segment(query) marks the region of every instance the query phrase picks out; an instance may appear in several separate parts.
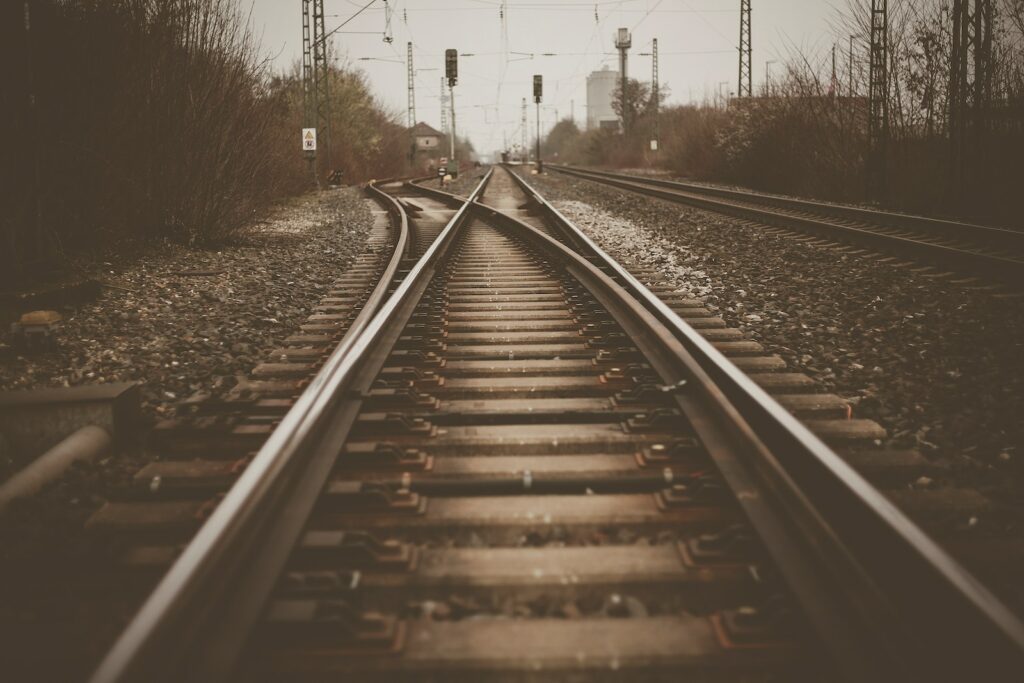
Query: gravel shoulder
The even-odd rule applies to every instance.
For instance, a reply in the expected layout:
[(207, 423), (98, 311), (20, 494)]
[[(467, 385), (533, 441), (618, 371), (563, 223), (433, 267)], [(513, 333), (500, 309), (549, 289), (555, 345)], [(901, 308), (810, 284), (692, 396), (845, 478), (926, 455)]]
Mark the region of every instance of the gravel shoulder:
[(57, 352), (21, 356), (8, 346), (0, 346), (0, 390), (124, 381), (141, 381), (145, 412), (153, 418), (173, 414), (175, 403), (199, 390), (216, 392), (230, 388), (236, 375), (244, 374), (285, 336), (294, 331), (343, 267), (361, 250), (373, 218), (359, 189), (347, 188), (307, 195), (281, 206), (233, 244), (214, 250), (193, 250), (168, 242), (79, 264), (79, 269), (106, 284), (100, 298), (74, 311), (65, 311)]
[[(216, 250), (192, 250), (172, 244), (153, 245), (80, 263), (80, 269), (110, 285), (96, 301), (66, 312), (57, 352), (22, 357), (6, 346), (0, 347), (0, 389), (9, 390), (122, 381), (141, 382), (144, 417), (150, 421), (173, 415), (176, 403), (196, 393), (224, 394), (301, 324), (337, 278), (363, 249), (373, 220), (368, 201), (357, 187), (308, 194), (282, 205), (235, 242)], [(128, 451), (95, 463), (79, 463), (36, 496), (12, 504), (0, 518), (0, 656), (16, 680), (79, 680), (149, 588), (148, 581), (118, 590), (123, 605), (112, 604), (106, 594), (82, 583), (78, 576), (101, 575), (101, 544), (81, 526), (111, 490), (127, 482), (152, 455)], [(0, 463), (0, 479), (11, 470), (10, 460)]]
[(949, 466), (960, 484), (974, 484), (1007, 502), (1024, 503), (1024, 419), (1024, 297), (1004, 298), (889, 265), (869, 256), (856, 256), (764, 232), (750, 223), (555, 174), (530, 177), (540, 191), (611, 254), (663, 269), (683, 291), (705, 298), (730, 325), (736, 326), (827, 388), (853, 402), (857, 416), (874, 419), (889, 431), (889, 448), (917, 448), (929, 459)]

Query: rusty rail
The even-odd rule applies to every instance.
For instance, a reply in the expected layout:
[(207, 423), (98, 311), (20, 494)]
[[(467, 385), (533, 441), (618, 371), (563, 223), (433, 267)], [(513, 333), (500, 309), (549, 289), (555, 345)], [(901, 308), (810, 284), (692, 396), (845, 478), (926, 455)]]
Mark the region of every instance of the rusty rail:
[(556, 165), (548, 165), (556, 172), (613, 186), (633, 192), (747, 219), (798, 230), (830, 239), (845, 241), (911, 258), (969, 271), (1017, 285), (1024, 283), (1024, 232), (908, 215), (767, 195), (761, 193)]

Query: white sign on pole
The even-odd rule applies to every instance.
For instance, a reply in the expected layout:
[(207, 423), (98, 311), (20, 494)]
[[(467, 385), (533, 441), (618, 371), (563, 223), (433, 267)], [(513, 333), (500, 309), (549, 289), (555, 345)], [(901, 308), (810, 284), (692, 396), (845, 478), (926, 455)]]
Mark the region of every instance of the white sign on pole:
[(316, 128), (302, 128), (302, 147), (303, 151), (316, 151), (317, 147), (316, 136)]
[(651, 141), (650, 139), (650, 147), (651, 151), (657, 151), (658, 149), (658, 142), (656, 139), (652, 139)]

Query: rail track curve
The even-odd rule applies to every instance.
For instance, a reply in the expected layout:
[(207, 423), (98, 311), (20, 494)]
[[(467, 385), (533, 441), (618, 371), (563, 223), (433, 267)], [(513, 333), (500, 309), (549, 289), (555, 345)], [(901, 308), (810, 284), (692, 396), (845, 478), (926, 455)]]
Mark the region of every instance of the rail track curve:
[(383, 275), (323, 365), (170, 568), (94, 674), (94, 681), (354, 678), (358, 680), (666, 680), (925, 680), (1012, 680), (1024, 660), (1024, 626), (994, 597), (743, 370), (742, 341), (698, 332), (686, 314), (694, 305), (670, 293), (655, 294), (591, 242), (521, 178), (496, 167), (466, 199), (407, 183), (382, 183), (370, 189), (389, 210), (395, 231)]

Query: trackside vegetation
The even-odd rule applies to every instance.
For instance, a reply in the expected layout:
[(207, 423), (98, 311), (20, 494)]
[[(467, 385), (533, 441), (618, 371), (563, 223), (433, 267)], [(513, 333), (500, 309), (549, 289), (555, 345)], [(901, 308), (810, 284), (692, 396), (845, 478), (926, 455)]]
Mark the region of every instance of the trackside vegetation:
[[(122, 242), (168, 240), (199, 246), (221, 243), (246, 227), (277, 199), (309, 190), (314, 180), (298, 146), (304, 107), (299, 67), (287, 75), (274, 74), (237, 0), (21, 0), (3, 3), (0, 12), (0, 80), (4, 94), (2, 178), (4, 190), (0, 195), (0, 278), (9, 283), (40, 272), (83, 248), (114, 246)], [(406, 162), (406, 132), (373, 96), (360, 73), (341, 65), (331, 69), (333, 127), (352, 133), (333, 136), (332, 166), (343, 170), (345, 182), (402, 173)]]
[[(618, 116), (628, 119), (627, 134), (606, 130), (579, 131), (569, 120), (558, 123), (545, 141), (546, 156), (572, 163), (618, 167), (658, 167), (692, 178), (734, 183), (761, 190), (849, 202), (874, 202), (898, 210), (963, 217), (1019, 227), (1024, 201), (1024, 63), (1024, 0), (992, 0), (991, 65), (979, 90), (968, 73), (969, 100), (964, 151), (959, 157), (952, 154), (951, 113), (954, 109), (954, 23), (951, 3), (917, 0), (889, 2), (889, 58), (887, 174), (882, 193), (868, 194), (865, 172), (868, 147), (868, 54), (870, 0), (852, 0), (833, 17), (834, 35), (821, 37), (817, 53), (793, 49), (787, 59), (776, 64), (768, 81), (755, 85), (753, 97), (717, 97), (693, 105), (661, 107), (657, 122), (659, 151), (651, 152), (649, 142), (655, 135), (655, 118), (648, 84), (632, 81), (624, 96), (617, 91), (612, 102)], [(662, 94), (672, 84), (662, 83)]]

